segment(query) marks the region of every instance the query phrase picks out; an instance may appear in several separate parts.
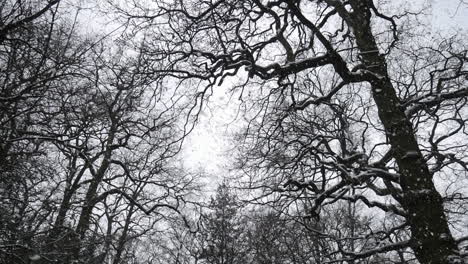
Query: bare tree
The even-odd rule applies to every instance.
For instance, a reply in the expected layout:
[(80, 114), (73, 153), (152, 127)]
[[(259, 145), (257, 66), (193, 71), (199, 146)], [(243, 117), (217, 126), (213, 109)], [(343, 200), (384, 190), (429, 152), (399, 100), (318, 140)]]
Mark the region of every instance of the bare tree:
[(231, 76), (239, 76), (243, 82), (232, 90), (245, 102), (245, 109), (253, 110), (244, 115), (250, 120), (245, 135), (246, 149), (243, 165), (252, 177), (252, 182), (265, 192), (261, 196), (286, 202), (296, 199), (313, 200), (310, 217), (320, 218), (320, 209), (341, 200), (365, 205), (395, 219), (393, 227), (384, 226), (386, 221), (380, 222), (378, 234), (383, 234), (386, 242), (371, 248), (339, 249), (343, 260), (363, 259), (377, 254), (411, 248), (420, 263), (463, 263), (458, 244), (462, 239), (457, 239), (449, 227), (451, 214), (443, 207), (445, 202), (465, 200), (466, 189), (442, 196), (434, 183), (449, 174), (466, 177), (465, 139), (466, 109), (467, 50), (460, 38), (438, 39), (427, 43), (420, 33), (425, 27), (416, 20), (418, 13), (407, 11), (398, 12), (391, 4), (369, 0), (277, 1), (207, 1), (187, 0), (183, 1), (162, 1), (148, 7), (137, 1), (117, 9), (127, 18), (140, 21), (136, 29), (147, 33), (145, 52), (150, 56), (165, 61), (165, 67), (151, 70), (155, 76), (168, 75), (181, 83), (205, 87), (196, 93), (196, 102), (207, 99), (211, 90)]
[[(124, 253), (135, 239), (151, 230), (162, 219), (158, 215), (178, 213), (185, 202), (184, 197), (193, 190), (194, 178), (171, 164), (178, 164), (174, 157), (178, 153), (183, 135), (175, 128), (180, 113), (173, 102), (177, 101), (176, 96), (168, 96), (152, 88), (153, 80), (148, 79), (146, 75), (139, 75), (142, 57), (124, 56), (122, 51), (111, 57), (106, 49), (90, 55), (91, 63), (84, 68), (83, 79), (78, 80), (84, 92), (70, 96), (64, 105), (70, 112), (65, 112), (60, 124), (66, 130), (77, 132), (68, 144), (57, 143), (56, 145), (70, 163), (72, 169), (69, 176), (63, 184), (64, 194), (53, 229), (48, 239), (59, 255), (65, 255), (66, 261), (97, 262), (101, 259), (110, 258), (115, 263), (121, 263), (126, 258)], [(64, 241), (68, 241), (68, 248), (62, 252)], [(96, 246), (106, 240), (104, 249)], [(66, 105), (70, 103), (81, 105), (76, 108)], [(63, 130), (56, 127), (52, 130)], [(73, 222), (73, 214), (77, 221)], [(99, 229), (105, 230), (104, 235)], [(122, 224), (122, 228), (115, 227)]]
[(1, 7), (1, 19), (0, 40), (0, 44), (3, 44), (4, 41), (9, 40), (14, 32), (28, 27), (29, 27), (32, 21), (36, 22), (42, 16), (48, 12), (55, 9), (59, 4), (60, 0), (37, 1), (35, 0), (23, 1), (10, 1), (4, 0), (0, 3)]
[(0, 263), (101, 263), (108, 260), (116, 264), (138, 259), (132, 251), (136, 250), (137, 240), (158, 229), (160, 223), (181, 214), (183, 208), (196, 183), (195, 177), (181, 169), (180, 162), (175, 158), (185, 134), (182, 120), (184, 109), (179, 108), (182, 95), (173, 89), (156, 86), (158, 80), (151, 77), (144, 68), (149, 64), (138, 50), (140, 46), (123, 43), (116, 44), (95, 36), (79, 36), (77, 22), (64, 17), (55, 9), (57, 1), (49, 1), (47, 7), (42, 8), (44, 1), (3, 1), (2, 6), (3, 23), (8, 23), (2, 31), (0, 47), (1, 72), (0, 110), (0, 209), (1, 213), (0, 236)]
[(60, 180), (58, 176), (61, 167), (54, 162), (55, 156), (49, 152), (50, 141), (60, 140), (60, 131), (48, 134), (45, 127), (57, 116), (57, 108), (53, 108), (53, 99), (60, 91), (62, 84), (67, 82), (74, 76), (74, 72), (83, 61), (81, 56), (89, 43), (78, 41), (73, 26), (73, 20), (69, 23), (57, 17), (56, 5), (59, 1), (51, 1), (46, 7), (40, 7), (45, 3), (33, 1), (2, 1), (2, 24), (0, 49), (1, 67), (0, 79), (2, 84), (0, 95), (0, 176), (2, 222), (1, 241), (1, 259), (7, 263), (29, 262), (28, 258), (35, 255), (40, 247), (48, 221), (55, 209), (54, 199), (58, 187), (55, 181)]

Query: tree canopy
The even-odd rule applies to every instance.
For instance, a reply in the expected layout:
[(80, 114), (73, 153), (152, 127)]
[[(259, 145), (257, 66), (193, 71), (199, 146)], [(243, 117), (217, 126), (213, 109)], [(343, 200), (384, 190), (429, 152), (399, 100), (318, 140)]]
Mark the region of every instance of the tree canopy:
[[(426, 5), (405, 6), (405, 1), (362, 0), (163, 0), (107, 1), (100, 11), (121, 25), (119, 35), (91, 36), (80, 33), (78, 22), (63, 15), (62, 1), (29, 1), (2, 1), (0, 33), (0, 198), (0, 257), (8, 263), (261, 263), (386, 263), (457, 264), (466, 262), (468, 178), (467, 133), (468, 111), (468, 50), (465, 33), (449, 34), (431, 29)], [(218, 89), (224, 91), (235, 106), (240, 130), (234, 138), (231, 155), (235, 161), (210, 202), (201, 183), (207, 172), (192, 171), (184, 166), (181, 149)], [(458, 8), (467, 4), (460, 0)]]

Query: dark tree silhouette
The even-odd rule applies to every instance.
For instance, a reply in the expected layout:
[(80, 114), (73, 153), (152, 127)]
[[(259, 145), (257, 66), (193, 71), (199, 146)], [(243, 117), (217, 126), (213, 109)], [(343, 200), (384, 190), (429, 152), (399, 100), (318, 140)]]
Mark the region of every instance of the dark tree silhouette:
[(199, 259), (206, 263), (215, 264), (223, 264), (246, 263), (246, 250), (243, 246), (245, 238), (243, 237), (244, 233), (245, 223), (242, 219), (240, 201), (227, 184), (224, 182), (218, 186), (215, 197), (212, 197), (209, 207), (211, 211), (205, 218), (203, 222), (203, 228), (200, 234), (201, 247)]
[[(466, 171), (465, 139), (467, 84), (467, 51), (460, 38), (439, 38), (427, 42), (424, 38), (425, 25), (417, 20), (418, 12), (400, 11), (391, 4), (369, 0), (338, 1), (334, 0), (309, 1), (293, 0), (265, 1), (258, 0), (240, 1), (221, 0), (215, 1), (186, 0), (182, 1), (160, 1), (149, 7), (137, 1), (126, 6), (118, 6), (119, 13), (130, 21), (138, 20), (133, 29), (147, 34), (143, 52), (161, 63), (149, 73), (155, 76), (166, 76), (180, 85), (205, 87), (197, 91), (195, 101), (207, 100), (211, 91), (234, 75), (242, 80), (231, 91), (244, 102), (245, 116), (249, 121), (245, 135), (242, 166), (252, 176), (250, 186), (263, 190), (262, 198), (278, 199), (286, 204), (297, 199), (313, 200), (310, 217), (320, 218), (320, 209), (341, 200), (362, 204), (396, 218), (392, 227), (382, 226), (371, 235), (384, 234), (385, 243), (372, 248), (340, 249), (343, 259), (359, 259), (382, 253), (410, 248), (420, 263), (463, 263), (458, 244), (463, 238), (456, 240), (449, 227), (451, 212), (443, 207), (466, 199), (466, 190), (446, 189), (442, 196), (433, 182), (443, 178), (449, 184), (454, 178), (444, 178), (447, 173), (462, 178)], [(400, 242), (394, 239), (409, 230), (411, 235)]]
[[(463, 33), (448, 37), (446, 32), (431, 32), (423, 12), (397, 7), (395, 1), (351, 0), (218, 0), (106, 1), (122, 20), (122, 36), (84, 36), (72, 3), (58, 0), (2, 0), (0, 4), (0, 263), (224, 263), (386, 263), (457, 264), (466, 262), (468, 195), (468, 130), (468, 51)], [(178, 156), (185, 138), (196, 124), (203, 109), (216, 89), (226, 91), (238, 109), (239, 124), (245, 127), (235, 140), (236, 188), (242, 196), (236, 197), (229, 187), (234, 181), (221, 185), (208, 207), (198, 196), (198, 175), (186, 170)], [(459, 0), (459, 8), (466, 6), (466, 1)]]
[(123, 42), (116, 43), (99, 36), (84, 36), (79, 34), (80, 30), (77, 20), (70, 20), (57, 5), (58, 1), (1, 1), (0, 54), (0, 263), (100, 263), (107, 261), (126, 263), (136, 258), (132, 252), (138, 246), (137, 239), (155, 233), (158, 223), (179, 215), (187, 201), (185, 197), (193, 191), (196, 180), (190, 173), (183, 171), (176, 157), (186, 132), (178, 128), (184, 110), (179, 102), (183, 96), (170, 87), (166, 89), (156, 85), (159, 80), (142, 73), (148, 64), (138, 51), (139, 47)]

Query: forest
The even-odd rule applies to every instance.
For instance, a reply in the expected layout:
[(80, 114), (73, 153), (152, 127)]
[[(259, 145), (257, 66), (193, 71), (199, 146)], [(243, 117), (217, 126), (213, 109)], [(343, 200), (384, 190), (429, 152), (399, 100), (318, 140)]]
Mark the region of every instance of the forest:
[[(468, 63), (468, 1), (458, 0), (135, 0), (0, 0), (0, 264), (388, 264), (468, 264)], [(199, 161), (200, 167), (189, 166), (187, 151), (198, 152), (194, 132), (206, 136), (202, 144), (218, 144), (224, 153), (210, 152)], [(208, 132), (210, 115), (217, 127), (224, 127), (225, 141), (218, 141)], [(455, 30), (443, 23), (460, 14), (466, 16)], [(222, 168), (213, 172), (207, 169), (214, 160), (224, 160)], [(446, 14), (437, 9), (448, 7)]]

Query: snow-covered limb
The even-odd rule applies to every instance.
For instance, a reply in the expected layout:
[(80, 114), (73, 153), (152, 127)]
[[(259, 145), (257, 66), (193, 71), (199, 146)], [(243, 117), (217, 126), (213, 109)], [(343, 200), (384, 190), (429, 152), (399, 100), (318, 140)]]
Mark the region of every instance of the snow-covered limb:
[[(352, 73), (352, 75), (356, 77), (356, 79), (367, 79), (371, 78), (373, 79), (382, 80), (386, 79), (386, 77), (379, 74), (366, 69), (358, 69), (357, 71)], [(381, 88), (373, 90), (377, 93), (383, 92)]]
[(468, 241), (468, 235), (466, 236), (461, 237), (457, 239), (456, 238), (456, 242), (459, 244), (463, 242)]
[(333, 58), (328, 54), (322, 55), (306, 59), (285, 63), (287, 64), (281, 65), (276, 62), (266, 66), (262, 66), (254, 64), (251, 65), (250, 68), (251, 73), (256, 75), (263, 79), (268, 79), (279, 76), (288, 76), (286, 75), (297, 73), (307, 69), (313, 68), (326, 65), (331, 63)]
[[(367, 206), (370, 208), (375, 207), (379, 208), (380, 209), (385, 212), (390, 212), (401, 216), (405, 216), (407, 213), (400, 206), (392, 204), (385, 204), (380, 202), (374, 201), (369, 200), (368, 198), (363, 195), (359, 194), (356, 194), (352, 195), (341, 195), (340, 199), (354, 202), (361, 201)], [(332, 198), (335, 195), (331, 195)]]
[(316, 185), (313, 181), (309, 181), (305, 182), (306, 181), (300, 181), (292, 179), (290, 179), (284, 183), (283, 186), (285, 188), (294, 186), (297, 189), (292, 189), (292, 191), (296, 191), (304, 189), (307, 189), (315, 193), (319, 193), (320, 191)]
[[(341, 250), (340, 252), (344, 255), (350, 257), (349, 261), (350, 260), (361, 259), (374, 255), (378, 253), (382, 253), (399, 250), (404, 249), (410, 247), (411, 243), (411, 241), (401, 241), (403, 242), (398, 242), (386, 245), (373, 249), (360, 252), (353, 252)], [(333, 263), (331, 262), (324, 262), (327, 263)]]
[(371, 174), (374, 176), (393, 182), (398, 183), (400, 182), (400, 174), (396, 173), (391, 173), (384, 169), (377, 168), (373, 167), (366, 167), (364, 168), (365, 172), (362, 175)]
[(409, 117), (413, 116), (417, 112), (425, 108), (430, 108), (442, 103), (445, 101), (457, 99), (468, 96), (468, 87), (465, 87), (452, 92), (443, 93), (429, 94), (420, 96), (409, 101), (404, 104), (408, 106), (405, 111), (406, 115)]
[(325, 102), (329, 101), (332, 97), (334, 95), (346, 85), (347, 85), (347, 82), (340, 82), (337, 86), (330, 91), (327, 95), (320, 97), (311, 99), (307, 99), (297, 103), (290, 106), (290, 109), (297, 111), (306, 109), (308, 106), (313, 105), (318, 105), (324, 102)]

